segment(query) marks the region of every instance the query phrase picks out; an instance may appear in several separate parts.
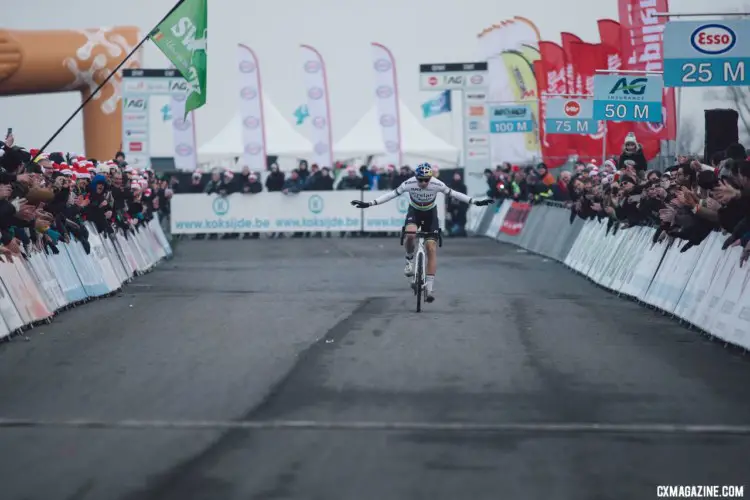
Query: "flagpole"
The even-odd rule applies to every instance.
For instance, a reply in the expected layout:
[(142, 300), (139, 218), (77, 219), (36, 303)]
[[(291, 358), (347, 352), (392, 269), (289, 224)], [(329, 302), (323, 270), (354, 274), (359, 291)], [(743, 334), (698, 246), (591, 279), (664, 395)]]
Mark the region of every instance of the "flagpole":
[(170, 10), (155, 26), (146, 36), (142, 38), (139, 42), (97, 87), (79, 106), (70, 116), (47, 141), (39, 150), (36, 157), (31, 161), (36, 161), (44, 151), (59, 135), (81, 111), (120, 70), (125, 64), (143, 45), (150, 37), (153, 30), (165, 21), (185, 0), (178, 0), (176, 4)]

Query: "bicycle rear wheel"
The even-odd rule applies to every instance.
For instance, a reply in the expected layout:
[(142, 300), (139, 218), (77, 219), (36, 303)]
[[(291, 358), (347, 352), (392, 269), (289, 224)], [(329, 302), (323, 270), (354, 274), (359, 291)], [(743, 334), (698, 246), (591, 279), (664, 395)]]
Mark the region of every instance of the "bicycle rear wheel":
[(424, 286), (424, 264), (423, 260), (425, 256), (420, 252), (418, 255), (417, 260), (416, 279), (415, 281), (417, 289), (416, 288), (417, 302), (417, 312), (421, 312), (421, 307), (423, 290)]

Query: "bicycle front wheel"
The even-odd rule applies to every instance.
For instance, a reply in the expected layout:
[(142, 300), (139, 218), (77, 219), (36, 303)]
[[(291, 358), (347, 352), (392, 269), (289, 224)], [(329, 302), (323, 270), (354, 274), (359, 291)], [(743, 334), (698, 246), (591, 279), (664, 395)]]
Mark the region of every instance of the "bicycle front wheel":
[(422, 297), (424, 286), (424, 254), (420, 252), (417, 258), (416, 281), (415, 279), (417, 290), (416, 289), (417, 302), (417, 312), (421, 312)]

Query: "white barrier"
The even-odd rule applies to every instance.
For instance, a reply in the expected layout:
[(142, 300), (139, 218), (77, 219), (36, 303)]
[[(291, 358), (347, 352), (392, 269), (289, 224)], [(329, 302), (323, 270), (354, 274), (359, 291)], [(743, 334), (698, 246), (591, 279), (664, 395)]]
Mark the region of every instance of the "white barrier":
[[(408, 207), (408, 195), (404, 194), (396, 200), (364, 210), (358, 209), (349, 203), (354, 199), (370, 201), (389, 191), (305, 191), (286, 195), (282, 193), (234, 194), (226, 196), (199, 194), (178, 194), (173, 196), (171, 203), (171, 234), (279, 232), (328, 231), (399, 232), (403, 226)], [(444, 197), (441, 193), (438, 197), (438, 213), (442, 225), (444, 210)]]
[[(721, 249), (725, 237), (715, 231), (699, 245), (682, 252), (685, 241), (653, 243), (655, 229), (646, 227), (634, 227), (607, 234), (607, 222), (594, 220), (569, 224), (555, 224), (554, 231), (546, 221), (568, 218), (569, 210), (545, 205), (534, 206), (519, 235), (512, 237), (496, 232), (502, 225), (501, 217), (508, 212), (510, 203), (506, 201), (494, 215), (484, 235), (501, 241), (510, 243), (557, 260), (601, 286), (617, 293), (631, 297), (683, 320), (718, 338), (746, 349), (750, 348), (750, 265), (739, 267), (740, 248)], [(490, 214), (477, 211), (470, 220), (475, 221)], [(560, 241), (572, 241), (568, 249), (560, 249)]]
[(13, 263), (0, 262), (0, 338), (40, 321), (51, 319), (55, 312), (70, 305), (86, 300), (107, 295), (118, 290), (136, 274), (145, 272), (172, 253), (159, 222), (155, 219), (134, 234), (129, 234), (127, 239), (119, 234), (111, 238), (102, 238), (91, 223), (87, 223), (91, 253), (86, 254), (81, 244), (73, 239), (70, 243), (58, 242), (59, 254), (48, 254), (34, 250), (27, 260), (15, 257)]

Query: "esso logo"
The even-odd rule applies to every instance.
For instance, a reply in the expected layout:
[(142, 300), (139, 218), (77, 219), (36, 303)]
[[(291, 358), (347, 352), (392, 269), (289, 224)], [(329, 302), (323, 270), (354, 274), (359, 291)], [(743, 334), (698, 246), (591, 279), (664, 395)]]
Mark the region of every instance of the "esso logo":
[(572, 117), (577, 117), (581, 110), (580, 104), (575, 101), (570, 101), (565, 104), (564, 108), (564, 112), (567, 116)]
[(253, 116), (247, 116), (243, 121), (244, 126), (248, 129), (256, 129), (258, 128), (260, 124), (260, 120), (257, 118)]
[(376, 95), (381, 98), (388, 98), (392, 96), (394, 92), (393, 91), (392, 87), (383, 85), (384, 86), (379, 86), (376, 90)]
[(321, 88), (317, 87), (314, 87), (309, 89), (308, 94), (309, 98), (314, 99), (312, 100), (317, 100), (322, 98), (324, 94), (324, 92)]
[(433, 76), (428, 79), (428, 84), (432, 86), (434, 86), (438, 84), (438, 78), (434, 76)]
[(239, 66), (240, 71), (243, 73), (251, 73), (255, 71), (256, 67), (253, 61), (242, 61)]
[(395, 125), (396, 121), (395, 117), (392, 115), (384, 115), (380, 117), (380, 124), (384, 127), (391, 127)]
[(327, 144), (322, 142), (318, 142), (314, 147), (315, 154), (322, 155), (330, 150)]
[(693, 47), (696, 51), (709, 55), (716, 55), (723, 54), (731, 50), (735, 46), (737, 39), (735, 32), (727, 26), (719, 24), (706, 24), (696, 29), (692, 34), (690, 40)]
[(257, 92), (255, 88), (251, 87), (244, 87), (240, 92), (242, 99), (247, 100), (251, 100), (256, 98), (257, 96)]
[(475, 75), (470, 78), (470, 82), (475, 85), (478, 85), (482, 83), (483, 81), (483, 77), (480, 75)]
[(255, 143), (251, 143), (246, 145), (245, 149), (244, 149), (247, 154), (254, 156), (259, 154), (262, 150), (262, 148), (260, 144)]
[(191, 155), (193, 151), (192, 147), (184, 143), (179, 145), (175, 148), (175, 152), (180, 156), (186, 156)]
[(381, 72), (385, 72), (390, 70), (392, 66), (390, 61), (389, 61), (385, 59), (379, 59), (374, 63), (374, 67), (376, 71)]
[(304, 70), (308, 73), (315, 73), (319, 71), (320, 71), (321, 67), (320, 63), (314, 60), (310, 60), (304, 63)]
[(322, 129), (326, 127), (327, 123), (325, 118), (318, 116), (312, 120), (312, 122), (313, 126), (318, 129)]

